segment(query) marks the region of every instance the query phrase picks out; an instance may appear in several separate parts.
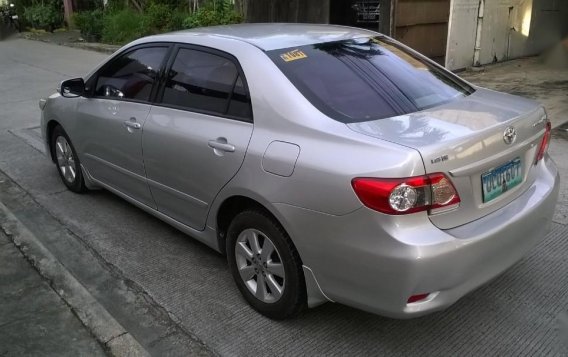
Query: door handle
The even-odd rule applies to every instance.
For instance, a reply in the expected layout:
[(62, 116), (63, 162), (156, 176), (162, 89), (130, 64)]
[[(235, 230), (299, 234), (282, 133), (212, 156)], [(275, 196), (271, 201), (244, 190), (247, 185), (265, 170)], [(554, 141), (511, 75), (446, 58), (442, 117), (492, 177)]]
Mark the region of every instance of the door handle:
[(135, 121), (137, 119), (131, 118), (130, 120), (124, 121), (124, 125), (129, 128), (135, 129), (139, 129), (141, 128), (141, 124)]
[(227, 143), (226, 139), (222, 138), (220, 138), (216, 140), (212, 140), (208, 141), (208, 146), (216, 150), (218, 150), (228, 152), (234, 152), (235, 150), (235, 146), (228, 143)]

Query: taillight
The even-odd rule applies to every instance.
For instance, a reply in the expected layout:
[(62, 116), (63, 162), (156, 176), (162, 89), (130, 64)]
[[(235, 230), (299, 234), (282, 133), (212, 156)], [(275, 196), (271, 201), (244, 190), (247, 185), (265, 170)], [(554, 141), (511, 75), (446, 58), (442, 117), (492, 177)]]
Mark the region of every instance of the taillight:
[(543, 158), (548, 149), (549, 143), (550, 143), (551, 131), (551, 125), (550, 120), (546, 122), (545, 132), (542, 140), (539, 147), (535, 160), (535, 165)]
[(407, 301), (407, 304), (416, 303), (414, 302), (419, 302), (426, 299), (430, 294), (431, 293), (426, 293), (424, 294), (419, 294), (410, 296)]
[(352, 185), (355, 192), (358, 197), (365, 206), (383, 213), (394, 215), (406, 214), (445, 207), (450, 207), (458, 204), (460, 199), (458, 194), (451, 182), (443, 173), (436, 173), (427, 175), (407, 178), (394, 179), (390, 178), (356, 178), (352, 180)]

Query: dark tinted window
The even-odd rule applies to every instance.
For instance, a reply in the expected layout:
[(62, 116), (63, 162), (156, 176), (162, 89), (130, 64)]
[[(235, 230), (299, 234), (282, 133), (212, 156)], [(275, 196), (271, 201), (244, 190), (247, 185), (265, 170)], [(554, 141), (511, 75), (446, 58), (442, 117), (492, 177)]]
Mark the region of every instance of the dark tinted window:
[(151, 90), (167, 50), (167, 47), (154, 47), (150, 48), (142, 48), (128, 53), (112, 61), (110, 65), (102, 70), (99, 74), (95, 90), (95, 95), (98, 96), (131, 99), (146, 101), (150, 99)]
[(227, 114), (233, 116), (247, 118), (251, 118), (251, 110), (250, 101), (246, 89), (242, 80), (241, 76), (239, 75), (236, 81), (232, 96), (230, 102)]
[(168, 75), (162, 101), (164, 103), (199, 111), (210, 112), (216, 114), (226, 114), (246, 118), (250, 117), (250, 101), (235, 64), (227, 58), (198, 50), (180, 49)]
[(454, 75), (441, 70), (420, 57), (406, 51), (394, 43), (378, 38), (363, 38), (359, 39), (318, 44), (289, 49), (270, 51), (269, 56), (297, 88), (320, 110), (331, 117), (344, 122), (358, 122), (395, 116), (414, 112), (448, 102), (472, 93), (473, 89)]

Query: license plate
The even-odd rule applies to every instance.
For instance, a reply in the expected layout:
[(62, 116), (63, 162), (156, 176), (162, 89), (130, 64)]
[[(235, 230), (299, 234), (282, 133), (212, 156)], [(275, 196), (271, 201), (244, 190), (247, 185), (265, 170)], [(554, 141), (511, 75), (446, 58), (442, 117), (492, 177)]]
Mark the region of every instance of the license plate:
[(518, 185), (522, 182), (522, 164), (520, 158), (516, 158), (494, 169), (482, 174), (481, 179), (482, 179), (483, 201), (485, 203), (490, 201), (498, 197), (507, 191)]

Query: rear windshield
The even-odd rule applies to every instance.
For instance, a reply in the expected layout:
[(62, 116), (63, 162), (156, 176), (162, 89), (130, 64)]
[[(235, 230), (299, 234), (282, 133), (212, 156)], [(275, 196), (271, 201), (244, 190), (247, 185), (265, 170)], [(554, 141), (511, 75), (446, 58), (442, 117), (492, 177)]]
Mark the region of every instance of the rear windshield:
[(454, 75), (440, 69), (423, 58), (402, 48), (397, 44), (381, 37), (362, 38), (269, 51), (268, 55), (280, 69), (307, 99), (321, 111), (330, 117), (345, 123), (359, 122), (384, 118), (411, 113), (443, 104), (471, 94), (474, 89)]

